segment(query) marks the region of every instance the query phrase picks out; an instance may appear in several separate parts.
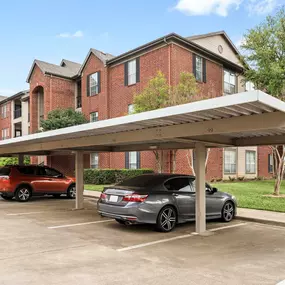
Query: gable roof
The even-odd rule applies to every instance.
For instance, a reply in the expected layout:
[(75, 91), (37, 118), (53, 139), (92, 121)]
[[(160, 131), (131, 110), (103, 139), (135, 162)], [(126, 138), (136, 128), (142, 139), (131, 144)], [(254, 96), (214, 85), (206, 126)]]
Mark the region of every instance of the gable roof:
[(236, 55), (240, 55), (240, 53), (236, 46), (235, 45), (225, 31), (223, 30), (224, 31), (220, 31), (209, 33), (203, 34), (186, 37), (186, 39), (190, 41), (194, 40), (201, 39), (214, 36), (220, 35), (224, 38)]
[(81, 73), (85, 66), (91, 54), (94, 54), (98, 59), (102, 61), (105, 66), (107, 62), (109, 60), (110, 60), (115, 57), (115, 56), (108, 53), (105, 53), (99, 50), (92, 48), (91, 48), (88, 53), (78, 73), (79, 74)]
[(9, 96), (0, 96), (1, 97), (0, 100), (0, 104), (7, 103), (5, 102), (11, 101), (19, 97), (22, 97), (23, 95), (27, 95), (29, 94), (29, 90), (23, 90), (21, 91), (20, 91), (13, 95)]
[(57, 65), (38, 60), (34, 60), (34, 61), (27, 78), (27, 82), (29, 82), (31, 76), (36, 65), (37, 65), (44, 74), (48, 74), (69, 79), (71, 79), (75, 76), (77, 75), (81, 65), (70, 61), (64, 60), (62, 60), (61, 65)]

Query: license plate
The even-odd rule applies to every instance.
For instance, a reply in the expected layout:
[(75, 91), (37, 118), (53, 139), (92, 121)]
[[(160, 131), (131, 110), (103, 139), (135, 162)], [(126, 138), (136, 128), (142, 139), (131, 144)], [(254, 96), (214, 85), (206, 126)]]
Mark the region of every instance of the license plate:
[(118, 196), (112, 195), (111, 195), (109, 199), (110, 202), (117, 202), (118, 200)]

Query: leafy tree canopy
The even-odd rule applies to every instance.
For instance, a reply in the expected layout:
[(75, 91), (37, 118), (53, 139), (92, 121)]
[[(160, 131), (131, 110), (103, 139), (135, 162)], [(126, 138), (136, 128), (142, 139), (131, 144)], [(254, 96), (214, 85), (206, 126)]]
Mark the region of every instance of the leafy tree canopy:
[[(14, 165), (18, 164), (18, 158), (16, 157), (1, 157), (0, 160), (0, 166), (10, 165)], [(28, 156), (24, 156), (24, 164), (30, 164), (30, 157)]]
[(241, 47), (243, 52), (243, 60), (246, 68), (245, 75), (246, 79), (253, 82), (257, 89), (265, 90), (273, 96), (284, 99), (285, 91), (285, 11), (283, 7), (273, 16), (268, 16), (264, 22), (247, 32), (244, 37), (244, 42)]
[(49, 112), (46, 120), (41, 120), (41, 123), (40, 123), (42, 131), (45, 131), (58, 129), (86, 123), (88, 123), (88, 121), (85, 117), (83, 113), (75, 111), (74, 109), (70, 108), (66, 109), (56, 109)]

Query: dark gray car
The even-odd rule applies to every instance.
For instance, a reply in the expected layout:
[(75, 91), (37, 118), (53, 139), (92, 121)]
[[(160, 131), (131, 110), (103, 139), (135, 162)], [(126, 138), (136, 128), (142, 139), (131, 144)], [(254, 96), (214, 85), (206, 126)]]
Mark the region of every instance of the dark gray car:
[[(158, 230), (166, 232), (171, 231), (177, 223), (182, 223), (195, 220), (195, 176), (172, 174), (147, 174), (138, 176), (122, 182), (114, 186), (106, 187), (102, 193), (98, 203), (98, 211), (103, 216), (113, 218), (118, 222), (122, 224), (144, 223), (151, 224), (156, 224)], [(205, 188), (206, 194), (206, 215), (207, 219), (216, 219), (220, 218), (227, 223), (235, 217), (237, 205), (235, 197), (229, 194), (221, 192), (207, 184)]]

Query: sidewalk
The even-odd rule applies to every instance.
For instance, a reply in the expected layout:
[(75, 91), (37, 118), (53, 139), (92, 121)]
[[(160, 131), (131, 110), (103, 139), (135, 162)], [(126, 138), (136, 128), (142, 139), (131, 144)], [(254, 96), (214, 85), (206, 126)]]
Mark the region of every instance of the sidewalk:
[(239, 219), (251, 221), (261, 223), (276, 225), (281, 226), (285, 226), (285, 213), (268, 211), (251, 209), (239, 208), (238, 209), (237, 214), (237, 218)]
[[(275, 212), (270, 211), (258, 210), (242, 208), (238, 208), (237, 214), (237, 218), (243, 220), (251, 221), (261, 223), (269, 224), (273, 225), (284, 226), (285, 228), (285, 213)], [(101, 196), (101, 192), (96, 191), (84, 190), (84, 195), (85, 197), (89, 197), (97, 199)]]

